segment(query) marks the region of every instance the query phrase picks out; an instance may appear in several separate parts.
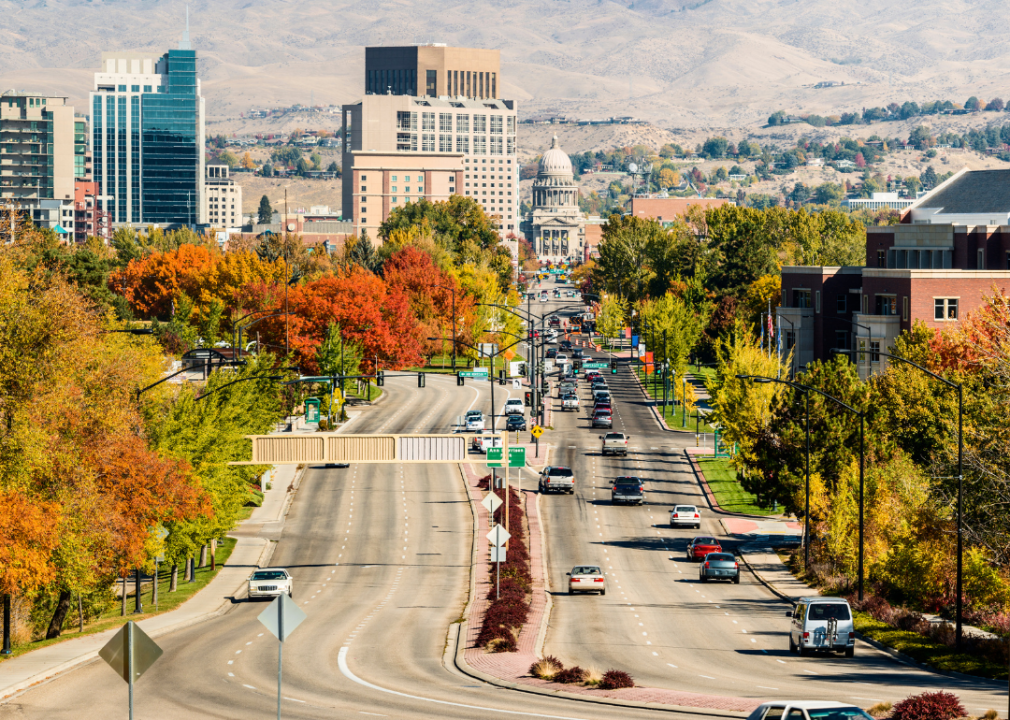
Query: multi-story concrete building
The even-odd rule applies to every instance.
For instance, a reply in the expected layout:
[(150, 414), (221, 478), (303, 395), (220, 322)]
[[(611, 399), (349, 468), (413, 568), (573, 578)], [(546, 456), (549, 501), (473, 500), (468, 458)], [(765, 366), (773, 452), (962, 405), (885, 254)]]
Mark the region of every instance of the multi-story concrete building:
[(433, 44), (398, 47), (366, 47), (365, 52), (365, 94), (385, 94), (432, 97), (460, 97), (472, 99), (495, 99), (499, 97), (500, 53), (496, 50), (456, 48), (437, 43)]
[(418, 199), (445, 200), (454, 193), (477, 200), (486, 212), (497, 219), (500, 234), (504, 238), (518, 231), (518, 167), (516, 140), (517, 114), (514, 102), (500, 99), (432, 98), (403, 95), (367, 95), (357, 104), (343, 106), (343, 145), (342, 210), (344, 219), (354, 221), (356, 233), (367, 231), (372, 237), (393, 208)]
[(74, 180), (74, 108), (65, 104), (67, 99), (23, 91), (8, 91), (0, 95), (0, 204), (17, 209), (21, 215), (28, 215), (40, 227), (63, 230), (61, 223), (73, 224)]
[(977, 309), (993, 286), (1004, 293), (1010, 282), (1010, 170), (963, 171), (920, 198), (903, 214), (901, 225), (866, 228), (866, 267), (782, 267), (782, 304), (778, 309), (785, 348), (795, 348), (794, 363), (798, 368), (815, 359), (826, 360), (834, 348), (867, 351), (860, 357), (859, 370), (863, 377), (885, 367), (888, 362), (878, 354), (891, 346), (896, 338), (919, 320), (935, 330), (949, 328), (969, 312)]
[(110, 214), (114, 224), (174, 226), (205, 223), (203, 194), (204, 175), (205, 108), (198, 77), (196, 53), (185, 38), (179, 50), (170, 50), (160, 57), (132, 52), (102, 53), (102, 69), (95, 74), (94, 89), (90, 96), (91, 115), (93, 176), (98, 185), (101, 204)]
[(230, 168), (226, 163), (220, 162), (206, 163), (206, 173), (204, 184), (202, 217), (206, 218), (206, 222), (213, 227), (222, 228), (241, 228), (243, 224), (242, 207), (242, 189), (230, 175)]

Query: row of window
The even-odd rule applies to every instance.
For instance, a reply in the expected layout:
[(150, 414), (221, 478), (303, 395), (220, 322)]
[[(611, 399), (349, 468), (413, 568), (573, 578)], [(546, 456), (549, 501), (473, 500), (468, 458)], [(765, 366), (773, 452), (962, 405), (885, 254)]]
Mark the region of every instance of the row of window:
[[(939, 321), (958, 320), (958, 298), (934, 298), (934, 320)], [(793, 289), (793, 308), (812, 309), (820, 313), (820, 291), (813, 292), (813, 303), (810, 289)], [(883, 316), (898, 316), (897, 295), (885, 294), (875, 294), (874, 315)], [(838, 294), (836, 298), (836, 310), (838, 314), (846, 314), (849, 310), (849, 294)], [(906, 295), (902, 300), (902, 320), (909, 320), (909, 299)], [(863, 314), (869, 314), (869, 308), (868, 295), (863, 295)]]
[[(503, 134), (507, 119), (507, 126), (509, 134), (514, 134), (516, 130), (516, 117), (512, 115), (496, 115), (474, 114), (472, 118), (473, 134), (486, 134), (488, 130), (488, 118), (490, 118), (490, 133), (498, 135)], [(438, 131), (442, 133), (452, 133), (454, 124), (456, 134), (470, 134), (471, 116), (467, 114), (437, 113)], [(397, 127), (398, 131), (413, 132), (418, 131), (418, 113), (410, 111), (397, 111)], [(436, 112), (422, 112), (421, 117), (421, 131), (436, 131)]]
[[(902, 269), (942, 269), (950, 267), (951, 250), (928, 250), (897, 248), (891, 248), (893, 254), (889, 265), (887, 250), (877, 249), (877, 268), (883, 268), (892, 267)], [(983, 270), (988, 269), (986, 263), (986, 254), (984, 249), (976, 249), (976, 270)], [(1005, 269), (1010, 271), (1010, 251), (1005, 251)]]

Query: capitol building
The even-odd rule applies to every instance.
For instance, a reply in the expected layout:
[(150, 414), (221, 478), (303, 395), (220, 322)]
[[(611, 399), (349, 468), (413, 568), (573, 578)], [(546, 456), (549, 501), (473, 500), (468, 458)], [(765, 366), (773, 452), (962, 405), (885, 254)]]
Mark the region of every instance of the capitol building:
[(585, 219), (579, 207), (579, 191), (574, 181), (574, 175), (570, 158), (561, 148), (555, 134), (551, 147), (540, 160), (537, 176), (533, 185), (532, 211), (525, 216), (521, 224), (521, 232), (530, 243), (541, 262), (580, 262), (584, 259), (585, 243)]

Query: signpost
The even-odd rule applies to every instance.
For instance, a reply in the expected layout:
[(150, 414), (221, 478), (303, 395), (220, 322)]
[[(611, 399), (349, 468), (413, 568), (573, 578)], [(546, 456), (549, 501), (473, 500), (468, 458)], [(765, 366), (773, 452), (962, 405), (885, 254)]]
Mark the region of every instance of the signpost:
[(134, 682), (162, 655), (163, 650), (132, 621), (128, 621), (99, 652), (99, 656), (119, 675), (129, 684), (129, 719), (134, 720)]
[(584, 362), (582, 367), (585, 369), (604, 369), (608, 366), (606, 362), (597, 362)]
[(531, 434), (532, 434), (534, 438), (539, 439), (542, 435), (544, 431), (542, 427), (538, 425), (534, 425), (531, 430)]
[(511, 537), (510, 533), (499, 523), (488, 533), (486, 537), (491, 543), (491, 561), (496, 563), (496, 599), (500, 597), (500, 564), (505, 561), (506, 550), (503, 546)]
[(259, 615), (258, 620), (279, 640), (278, 653), (278, 682), (277, 705), (277, 719), (281, 719), (282, 656), (283, 644), (287, 637), (307, 618), (306, 614), (285, 594), (281, 594)]

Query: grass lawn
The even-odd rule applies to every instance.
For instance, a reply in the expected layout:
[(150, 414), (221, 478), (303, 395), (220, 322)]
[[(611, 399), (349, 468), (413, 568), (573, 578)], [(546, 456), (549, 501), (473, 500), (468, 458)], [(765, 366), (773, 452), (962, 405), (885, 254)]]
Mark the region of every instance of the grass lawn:
[[(159, 603), (156, 611), (152, 599), (152, 585), (148, 583), (142, 585), (142, 598), (144, 613), (137, 615), (133, 614), (134, 602), (131, 582), (128, 587), (127, 616), (121, 616), (121, 605), (118, 598), (113, 607), (101, 616), (85, 623), (83, 635), (98, 633), (121, 626), (130, 620), (137, 621), (175, 609), (209, 584), (230, 556), (237, 542), (232, 538), (226, 538), (218, 543), (216, 555), (217, 570), (212, 572), (209, 564), (204, 568), (196, 568), (194, 582), (183, 582), (183, 567), (179, 567), (179, 579), (176, 592), (170, 594), (171, 567), (164, 564), (159, 565), (158, 582)], [(0, 656), (0, 667), (4, 660), (22, 655), (36, 649), (81, 636), (77, 625), (76, 604), (73, 602), (67, 618), (72, 627), (64, 629), (62, 635), (58, 638), (38, 641), (14, 646), (11, 656)]]
[(720, 507), (725, 511), (755, 515), (771, 515), (775, 513), (773, 509), (760, 507), (756, 502), (755, 496), (745, 491), (738, 482), (736, 472), (727, 458), (713, 458), (697, 457), (698, 463), (701, 470)]
[(917, 633), (893, 628), (863, 612), (854, 612), (855, 629), (867, 637), (907, 655), (919, 662), (929, 665), (937, 669), (997, 679), (1007, 679), (1007, 666), (990, 662), (978, 657), (958, 652), (954, 649)]
[(716, 378), (716, 369), (713, 367), (708, 367), (693, 365), (689, 365), (689, 371), (702, 382), (709, 391), (710, 393)]

